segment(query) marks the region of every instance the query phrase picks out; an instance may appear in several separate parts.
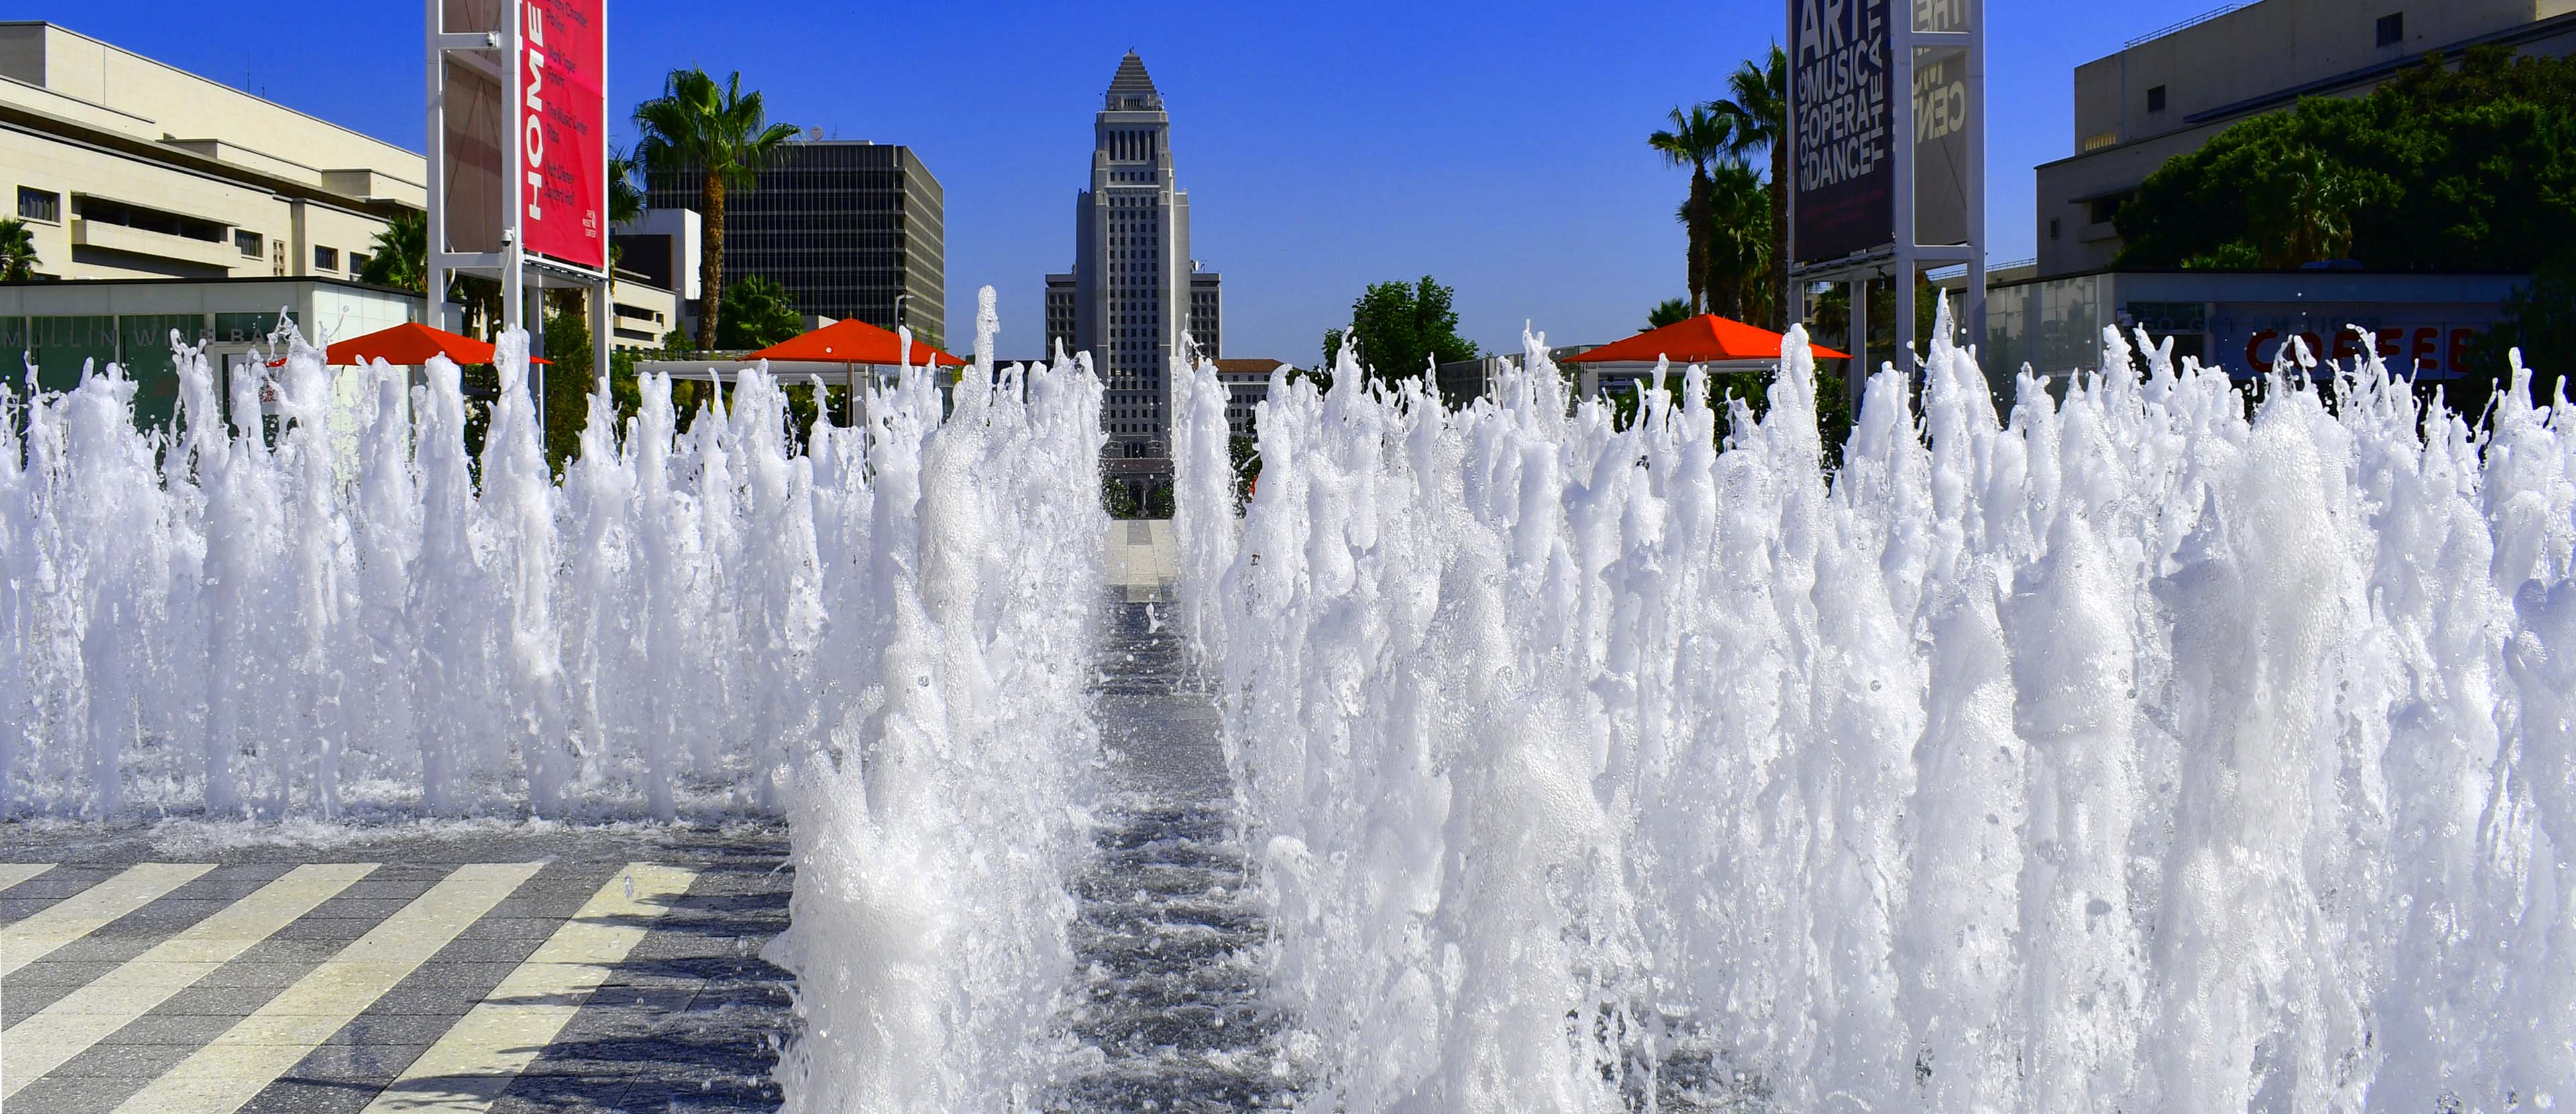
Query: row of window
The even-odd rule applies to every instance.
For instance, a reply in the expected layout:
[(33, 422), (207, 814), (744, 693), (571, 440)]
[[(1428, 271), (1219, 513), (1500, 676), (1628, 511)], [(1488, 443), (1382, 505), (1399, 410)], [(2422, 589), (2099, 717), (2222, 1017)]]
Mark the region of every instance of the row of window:
[[(218, 222), (83, 195), (74, 199), (74, 214), (84, 220), (213, 242), (222, 241), (224, 226)], [(62, 194), (20, 185), (17, 192), (17, 216), (21, 219), (60, 224), (62, 213)], [(267, 239), (260, 232), (235, 228), (230, 237), (240, 256), (255, 259), (266, 255)], [(340, 268), (340, 250), (318, 244), (313, 250), (314, 270), (337, 272)], [(350, 252), (348, 273), (362, 273), (370, 257)]]

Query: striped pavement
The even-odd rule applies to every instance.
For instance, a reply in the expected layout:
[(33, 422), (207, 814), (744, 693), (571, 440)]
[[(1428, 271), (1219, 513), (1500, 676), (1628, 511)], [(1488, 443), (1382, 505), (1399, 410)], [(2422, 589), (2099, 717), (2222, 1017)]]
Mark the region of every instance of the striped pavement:
[(757, 958), (768, 936), (783, 928), (788, 877), (776, 847), (694, 854), (603, 836), (595, 848), (561, 835), (545, 846), (494, 846), (489, 861), (440, 861), (459, 849), (430, 841), (352, 849), (347, 861), (296, 861), (287, 854), (126, 863), (75, 854), (54, 862), (0, 862), (0, 1108), (10, 1114), (267, 1114), (776, 1109), (777, 1090), (767, 1076), (787, 1024), (785, 975)]

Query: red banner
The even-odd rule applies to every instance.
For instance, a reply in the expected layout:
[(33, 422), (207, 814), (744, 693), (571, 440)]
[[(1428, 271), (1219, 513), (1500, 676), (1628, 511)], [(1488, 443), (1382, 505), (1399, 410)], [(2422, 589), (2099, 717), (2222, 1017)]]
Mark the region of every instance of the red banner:
[(520, 41), (521, 106), (518, 114), (521, 164), (522, 233), (525, 250), (586, 269), (603, 270), (607, 260), (604, 69), (605, 41), (604, 0), (523, 0), (523, 26)]

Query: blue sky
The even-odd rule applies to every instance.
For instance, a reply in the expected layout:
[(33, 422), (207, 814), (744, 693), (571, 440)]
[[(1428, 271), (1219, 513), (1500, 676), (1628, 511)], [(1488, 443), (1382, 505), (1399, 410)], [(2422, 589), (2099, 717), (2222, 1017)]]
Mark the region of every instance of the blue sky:
[[(1226, 276), (1226, 354), (1310, 362), (1366, 282), (1431, 274), (1454, 286), (1466, 335), (1490, 349), (1516, 350), (1524, 320), (1561, 342), (1607, 340), (1636, 331), (1653, 302), (1683, 294), (1683, 230), (1672, 217), (1687, 182), (1642, 143), (1671, 105), (1724, 95), (1724, 74), (1783, 34), (1781, 3), (1313, 3), (1298, 5), (761, 2), (736, 5), (610, 0), (611, 105), (626, 106), (654, 94), (667, 69), (696, 63), (764, 90), (773, 117), (838, 136), (914, 145), (945, 188), (950, 333), (965, 342), (979, 285), (998, 288), (1005, 358), (1037, 352), (1042, 274), (1070, 266), (1072, 200), (1087, 171), (1090, 115), (1122, 52), (1139, 51), (1169, 103), (1180, 183), (1192, 193), (1194, 253)], [(418, 150), (423, 127), (421, 7), (387, 0), (274, 0), (220, 11), (164, 0), (35, 0), (10, 17), (46, 19)], [(2143, 0), (2123, 5), (1989, 0), (1990, 257), (2001, 262), (2033, 255), (2032, 166), (2072, 153), (2071, 69), (2210, 5), (2213, 0)]]

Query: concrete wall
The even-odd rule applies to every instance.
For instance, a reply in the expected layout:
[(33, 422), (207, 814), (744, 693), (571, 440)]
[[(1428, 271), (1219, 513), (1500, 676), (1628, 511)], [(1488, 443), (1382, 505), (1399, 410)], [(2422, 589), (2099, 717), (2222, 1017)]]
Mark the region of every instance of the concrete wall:
[[(2113, 133), (2123, 143), (2186, 128), (2192, 115), (2528, 23), (2576, 8), (2576, 0), (2265, 0), (2089, 63), (2077, 70), (2074, 142), (2079, 152), (2090, 138)], [(2403, 38), (2382, 47), (2375, 41), (2380, 17), (2402, 15)], [(2161, 86), (2166, 90), (2163, 111), (2148, 111), (2147, 90)]]

